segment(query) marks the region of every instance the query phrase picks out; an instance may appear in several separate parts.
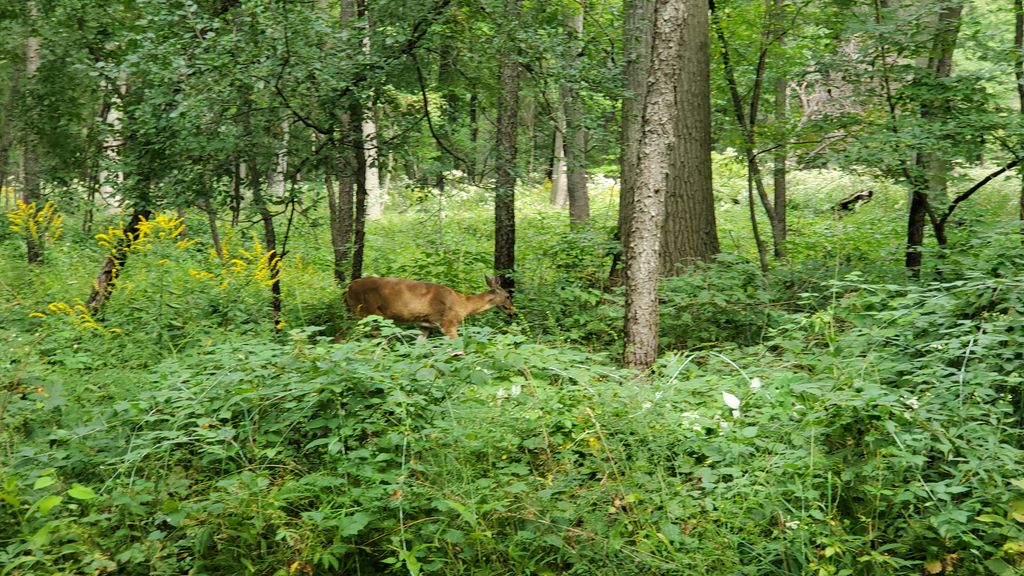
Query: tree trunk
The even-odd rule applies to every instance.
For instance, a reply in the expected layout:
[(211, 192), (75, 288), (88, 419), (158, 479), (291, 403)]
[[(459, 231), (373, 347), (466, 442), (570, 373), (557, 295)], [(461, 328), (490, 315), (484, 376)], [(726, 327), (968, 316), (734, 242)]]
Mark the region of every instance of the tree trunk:
[(259, 170), (250, 169), (249, 185), (253, 203), (260, 217), (263, 227), (265, 248), (269, 256), (268, 260), (271, 264), (273, 281), (271, 285), (271, 319), (273, 332), (278, 332), (280, 328), (282, 306), (280, 274), (278, 272), (279, 262), (277, 250), (277, 236), (272, 214), (262, 191)]
[(97, 315), (113, 291), (114, 285), (114, 280), (126, 262), (133, 244), (138, 234), (138, 227), (141, 222), (151, 216), (151, 211), (147, 209), (141, 209), (134, 212), (127, 226), (124, 230), (125, 240), (113, 248), (111, 254), (107, 256), (101, 269), (94, 283), (86, 305), (92, 315)]
[[(563, 84), (560, 91), (564, 112), (565, 124), (564, 153), (567, 172), (567, 193), (569, 204), (570, 225), (584, 225), (590, 218), (590, 212), (586, 173), (586, 132), (584, 124), (584, 111), (578, 80), (574, 79)], [(586, 0), (579, 0), (578, 4), (572, 7), (573, 13), (565, 17), (569, 36), (570, 54), (566, 68), (575, 73), (580, 55), (583, 49), (583, 35), (584, 13), (587, 8)]]
[(215, 253), (222, 262), (226, 260), (227, 256), (224, 249), (219, 232), (219, 227), (217, 221), (217, 211), (212, 201), (204, 201), (199, 207), (206, 213), (212, 243), (213, 243)]
[[(509, 49), (504, 51), (501, 58), (499, 75), (500, 91), (496, 132), (496, 148), (495, 167), (497, 174), (495, 186), (495, 238), (494, 267), (502, 285), (510, 294), (514, 291), (515, 251), (515, 190), (517, 171), (517, 135), (519, 88), (519, 64), (515, 50)], [(520, 0), (506, 0), (506, 20), (511, 26), (519, 20)]]
[(290, 129), (289, 115), (283, 112), (280, 127), (281, 130), (279, 143), (280, 147), (277, 152), (273, 169), (268, 176), (268, 187), (271, 197), (279, 201), (285, 198), (287, 194), (286, 189), (286, 184), (288, 165), (288, 152)]
[(242, 191), (242, 183), (245, 177), (245, 169), (244, 164), (238, 157), (233, 158), (232, 187), (230, 202), (231, 220), (231, 227), (234, 228), (239, 224), (243, 192)]
[[(785, 249), (781, 241), (785, 234), (785, 221), (778, 218), (775, 206), (767, 193), (763, 176), (757, 156), (757, 144), (755, 128), (757, 123), (761, 89), (764, 81), (767, 53), (767, 43), (772, 27), (766, 25), (762, 32), (762, 43), (754, 73), (754, 82), (749, 103), (749, 113), (745, 112), (745, 108), (732, 62), (728, 39), (718, 21), (719, 16), (711, 3), (715, 31), (721, 46), (721, 59), (735, 119), (742, 135), (742, 148), (747, 161), (747, 166), (759, 198), (771, 225), (774, 257), (783, 259), (786, 255)], [(759, 254), (760, 261), (766, 261), (764, 254)]]
[(564, 208), (568, 205), (567, 176), (566, 171), (564, 138), (566, 127), (564, 112), (564, 102), (560, 101), (556, 107), (553, 152), (553, 162), (551, 170), (551, 205), (560, 209)]
[(641, 124), (646, 97), (648, 74), (650, 67), (654, 25), (654, 0), (626, 0), (624, 10), (623, 54), (625, 91), (622, 101), (622, 147), (618, 226), (618, 233), (623, 261), (613, 265), (611, 275), (613, 280), (620, 278), (624, 272), (626, 247), (628, 243), (629, 223), (639, 159), (639, 146), (642, 128)]
[(683, 3), (680, 67), (680, 72), (676, 86), (676, 134), (666, 198), (665, 215), (661, 254), (661, 270), (664, 275), (680, 274), (686, 265), (695, 261), (711, 261), (719, 251), (712, 184), (711, 155), (710, 61), (708, 34), (708, 0), (689, 0)]
[[(119, 158), (121, 147), (124, 143), (121, 135), (123, 112), (122, 108), (127, 88), (127, 76), (123, 71), (119, 75), (117, 84), (110, 87), (105, 80), (101, 84), (105, 93), (110, 94), (108, 107), (102, 121), (108, 131), (103, 147), (104, 151), (103, 158), (107, 163), (116, 164)], [(109, 172), (104, 168), (98, 173), (98, 192), (101, 200), (106, 204), (108, 212), (118, 212), (121, 207), (121, 201), (117, 190), (114, 185), (124, 183), (124, 173), (120, 171)]]
[[(772, 228), (779, 237), (779, 245), (784, 246), (787, 239), (787, 173), (788, 147), (783, 140), (773, 156), (773, 202), (777, 224)], [(783, 129), (787, 123), (788, 101), (788, 84), (786, 76), (783, 72), (779, 72), (775, 80), (775, 120), (781, 135), (786, 133)], [(777, 44), (781, 49), (784, 45), (784, 37), (781, 23), (784, 13), (784, 0), (774, 0)]]
[[(361, 125), (362, 139), (364, 146), (365, 165), (363, 178), (365, 182), (366, 204), (366, 218), (375, 219), (382, 217), (386, 200), (386, 191), (381, 182), (379, 148), (377, 128), (377, 109), (372, 101), (365, 105)], [(362, 45), (364, 54), (368, 59), (371, 55), (371, 45), (370, 36), (372, 24), (366, 0), (357, 0), (357, 14), (364, 19), (363, 41)]]
[(470, 96), (469, 107), (470, 131), (470, 145), (471, 149), (468, 160), (467, 172), (467, 176), (472, 183), (479, 184), (482, 177), (481, 173), (479, 157), (479, 96), (478, 92), (474, 90)]
[[(934, 206), (942, 207), (947, 201), (947, 183), (950, 164), (948, 160), (929, 150), (915, 150), (914, 166), (910, 170), (911, 201), (908, 216), (906, 266), (912, 278), (919, 278), (922, 261), (921, 248), (923, 244), (925, 219), (930, 218), (938, 245), (946, 245), (945, 221), (937, 218), (934, 212)], [(931, 81), (940, 81), (951, 76), (953, 56), (957, 41), (963, 4), (958, 2), (944, 7), (939, 14), (925, 73)], [(943, 100), (926, 100), (920, 106), (920, 117), (926, 124), (940, 122), (949, 114), (949, 104)]]
[[(1024, 0), (1014, 0), (1015, 24), (1014, 47), (1014, 69), (1017, 88), (1018, 101), (1020, 114), (1024, 117)], [(1019, 217), (1022, 225), (1020, 230), (1022, 242), (1024, 242), (1024, 163), (1018, 167), (1021, 178), (1018, 203)]]
[[(367, 212), (368, 193), (366, 180), (367, 166), (364, 144), (361, 131), (355, 131), (355, 140), (352, 147), (355, 161), (355, 195), (352, 261), (352, 281), (361, 278), (364, 258), (365, 238), (365, 227)], [(358, 100), (352, 100), (350, 116), (354, 119), (363, 117), (363, 109)]]
[[(9, 99), (6, 103), (9, 107), (0, 114), (0, 197), (3, 212), (10, 211), (13, 200), (9, 194), (7, 184), (9, 175), (10, 152), (14, 139), (10, 118), (16, 113), (12, 105), (13, 99)], [(10, 76), (9, 87), (10, 93), (17, 94), (20, 84), (20, 71), (15, 67), (11, 67), (9, 72)]]
[[(22, 147), (22, 200), (27, 204), (35, 204), (37, 209), (41, 207), (41, 195), (38, 162), (38, 138), (34, 132), (37, 128), (35, 123), (29, 122), (24, 132)], [(30, 35), (25, 41), (25, 66), (26, 90), (30, 93), (36, 90), (35, 79), (40, 63), (40, 37)], [(43, 264), (43, 240), (26, 230), (26, 250), (28, 264)], [(39, 20), (39, 12), (35, 0), (28, 0), (27, 6), (29, 15), (33, 22)], [(31, 117), (36, 116), (35, 110), (30, 108), (27, 115)], [(31, 107), (35, 104), (27, 104)]]
[(641, 124), (641, 132), (629, 224), (626, 264), (625, 364), (642, 371), (652, 366), (657, 357), (659, 313), (657, 289), (660, 265), (660, 246), (665, 213), (665, 199), (671, 167), (672, 145), (675, 138), (678, 109), (675, 100), (675, 91), (680, 69), (681, 35), (684, 7), (694, 3), (687, 0), (657, 0), (654, 12), (654, 39), (650, 65), (646, 73), (648, 82)]
[[(335, 170), (329, 170), (325, 176), (328, 201), (332, 246), (334, 276), (339, 285), (343, 286), (347, 283), (348, 268), (351, 262), (353, 221), (353, 192), (355, 187), (354, 164), (350, 167), (341, 159), (343, 150), (337, 150), (334, 155), (336, 166)], [(340, 133), (346, 133), (346, 127), (351, 125), (347, 114), (346, 112), (342, 116)], [(337, 178), (338, 186), (336, 190), (332, 182), (332, 171)], [(337, 147), (337, 143), (331, 145)]]

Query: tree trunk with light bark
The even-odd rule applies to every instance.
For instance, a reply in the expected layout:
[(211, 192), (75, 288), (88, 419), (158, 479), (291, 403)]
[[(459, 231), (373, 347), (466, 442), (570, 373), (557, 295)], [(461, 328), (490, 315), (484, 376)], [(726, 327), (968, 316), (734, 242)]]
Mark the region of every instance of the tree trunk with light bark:
[(659, 313), (657, 288), (660, 269), (660, 251), (665, 212), (665, 200), (672, 160), (672, 145), (675, 137), (678, 109), (676, 105), (675, 92), (680, 66), (682, 20), (685, 2), (681, 0), (657, 0), (654, 11), (654, 38), (650, 64), (646, 74), (648, 81), (640, 128), (638, 155), (629, 221), (626, 257), (625, 364), (644, 371), (657, 360)]

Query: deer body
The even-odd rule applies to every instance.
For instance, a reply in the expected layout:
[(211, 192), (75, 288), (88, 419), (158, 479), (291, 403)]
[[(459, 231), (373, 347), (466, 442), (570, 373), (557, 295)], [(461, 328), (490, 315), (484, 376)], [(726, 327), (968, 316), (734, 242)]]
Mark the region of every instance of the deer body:
[(361, 317), (376, 315), (399, 322), (420, 326), (425, 338), (430, 328), (437, 328), (450, 338), (458, 338), (457, 330), (465, 318), (497, 306), (511, 316), (515, 312), (508, 293), (500, 287), (497, 279), (484, 276), (489, 289), (482, 294), (463, 294), (442, 285), (426, 282), (387, 277), (365, 277), (349, 283), (346, 298), (349, 310), (354, 314)]

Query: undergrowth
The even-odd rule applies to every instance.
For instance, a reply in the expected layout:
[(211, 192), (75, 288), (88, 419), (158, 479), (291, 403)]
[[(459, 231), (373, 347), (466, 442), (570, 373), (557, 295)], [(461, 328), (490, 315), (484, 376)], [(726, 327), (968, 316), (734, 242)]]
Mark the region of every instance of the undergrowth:
[[(458, 340), (415, 341), (415, 332), (384, 322), (338, 320), (341, 300), (320, 245), (301, 233), (284, 273), (286, 316), (281, 336), (270, 336), (259, 251), (250, 237), (231, 240), (239, 262), (221, 261), (202, 243), (171, 236), (133, 254), (104, 313), (95, 317), (76, 307), (91, 270), (76, 255), (99, 259), (103, 251), (56, 242), (41, 269), (20, 264), (15, 239), (1, 236), (0, 384), (0, 574), (780, 574), (1013, 574), (1024, 568), (1024, 479), (1021, 472), (1024, 253), (1014, 232), (977, 221), (950, 251), (929, 253), (923, 281), (910, 282), (884, 261), (894, 250), (878, 230), (828, 212), (831, 197), (805, 197), (796, 220), (822, 231), (816, 259), (811, 236), (795, 241), (795, 258), (763, 275), (747, 255), (729, 255), (662, 284), (662, 356), (654, 371), (643, 377), (618, 367), (622, 297), (608, 282), (610, 213), (599, 212), (594, 227), (570, 232), (561, 215), (539, 210), (527, 216), (515, 322), (484, 314), (470, 320)], [(488, 241), (479, 218), (452, 208), (434, 234), (407, 234), (408, 220), (436, 209), (426, 201), (372, 226), (368, 272), (437, 280), (469, 292), (482, 287)]]

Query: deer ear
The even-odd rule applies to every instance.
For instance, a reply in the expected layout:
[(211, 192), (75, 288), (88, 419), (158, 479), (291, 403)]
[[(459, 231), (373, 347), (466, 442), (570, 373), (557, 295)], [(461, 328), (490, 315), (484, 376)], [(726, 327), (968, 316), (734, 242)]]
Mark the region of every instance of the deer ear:
[(485, 279), (486, 285), (490, 288), (495, 288), (496, 283), (496, 279), (492, 277), (485, 275)]

